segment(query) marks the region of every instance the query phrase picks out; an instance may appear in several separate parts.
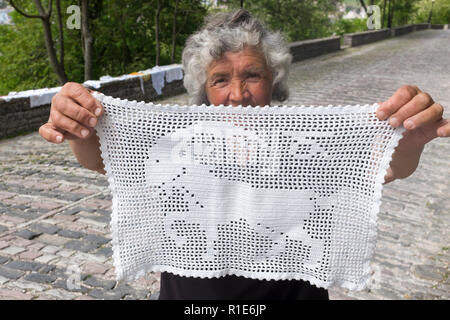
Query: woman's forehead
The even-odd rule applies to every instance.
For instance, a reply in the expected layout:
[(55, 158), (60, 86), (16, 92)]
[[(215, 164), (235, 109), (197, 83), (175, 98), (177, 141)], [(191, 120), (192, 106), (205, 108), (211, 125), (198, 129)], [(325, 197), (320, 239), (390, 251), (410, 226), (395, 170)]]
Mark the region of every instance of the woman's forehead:
[(221, 58), (213, 60), (208, 67), (208, 72), (218, 72), (220, 69), (220, 72), (229, 71), (229, 67), (237, 67), (240, 69), (260, 69), (265, 70), (267, 67), (264, 55), (258, 50), (250, 48), (244, 48), (243, 50), (235, 52), (227, 52), (223, 54)]

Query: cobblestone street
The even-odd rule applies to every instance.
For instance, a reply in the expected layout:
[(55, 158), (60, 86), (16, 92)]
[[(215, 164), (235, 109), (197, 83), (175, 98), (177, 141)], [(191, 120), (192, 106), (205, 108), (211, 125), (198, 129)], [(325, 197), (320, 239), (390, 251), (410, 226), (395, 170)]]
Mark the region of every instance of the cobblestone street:
[[(0, 141), (0, 299), (156, 299), (159, 291), (159, 274), (150, 274), (134, 282), (116, 282), (112, 258), (110, 226), (111, 200), (106, 177), (81, 167), (70, 150), (68, 143), (56, 145), (47, 142), (35, 133)], [(373, 273), (368, 288), (362, 291), (352, 291), (336, 288), (329, 289), (331, 299), (450, 299), (449, 265), (450, 253), (450, 138), (438, 138), (426, 145), (416, 172), (410, 177), (384, 185), (382, 203), (378, 219), (378, 240), (375, 254), (372, 260)], [(450, 30), (425, 30), (363, 46), (345, 50), (296, 63), (292, 66), (290, 78), (291, 97), (285, 104), (326, 105), (375, 103), (387, 100), (402, 84), (416, 85), (444, 106), (446, 110), (444, 117), (450, 118)], [(159, 103), (187, 103), (187, 95), (181, 95)]]

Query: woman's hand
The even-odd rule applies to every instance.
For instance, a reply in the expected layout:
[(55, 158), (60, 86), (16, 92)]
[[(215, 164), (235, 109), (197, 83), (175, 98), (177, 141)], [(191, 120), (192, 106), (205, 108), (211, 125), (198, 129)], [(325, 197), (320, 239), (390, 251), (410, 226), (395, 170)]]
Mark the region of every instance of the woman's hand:
[(48, 122), (43, 125), (39, 128), (39, 134), (45, 139), (50, 142), (57, 143), (61, 143), (66, 139), (70, 140), (83, 139), (87, 139), (91, 137), (93, 133), (99, 117), (103, 114), (103, 108), (100, 102), (93, 97), (88, 89), (77, 83), (70, 82), (65, 84), (61, 90), (52, 99), (50, 114)]
[(441, 104), (435, 103), (429, 94), (421, 91), (417, 86), (405, 86), (398, 89), (393, 96), (381, 104), (377, 111), (377, 117), (381, 120), (385, 120), (389, 118), (389, 123), (394, 127), (398, 127), (403, 124), (406, 130), (395, 151), (386, 178), (386, 183), (395, 179), (407, 177), (413, 173), (417, 167), (424, 145), (437, 137), (450, 137), (450, 121), (442, 118), (444, 109)]

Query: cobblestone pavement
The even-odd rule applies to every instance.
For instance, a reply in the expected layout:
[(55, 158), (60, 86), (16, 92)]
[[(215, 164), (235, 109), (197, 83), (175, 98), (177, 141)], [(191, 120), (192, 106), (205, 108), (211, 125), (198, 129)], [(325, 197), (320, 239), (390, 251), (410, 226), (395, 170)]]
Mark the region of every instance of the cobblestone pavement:
[[(80, 167), (67, 144), (55, 145), (45, 142), (36, 132), (28, 135), (0, 141), (0, 299), (156, 299), (159, 291), (159, 274), (150, 274), (132, 283), (115, 282), (109, 229), (111, 199), (105, 177)], [(330, 289), (330, 299), (450, 299), (449, 266), (450, 256), (449, 226), (450, 202), (450, 139), (439, 138), (426, 145), (418, 170), (411, 176), (385, 185), (379, 216), (379, 230), (376, 251), (372, 262), (373, 274), (367, 290), (355, 292), (337, 288)], [(426, 30), (400, 37), (319, 57), (294, 64), (291, 69), (290, 83), (292, 94), (287, 104), (303, 104), (308, 105), (372, 103), (386, 100), (402, 84), (415, 84), (447, 108), (445, 117), (450, 117), (450, 31)], [(161, 102), (187, 103), (187, 95), (182, 95)]]

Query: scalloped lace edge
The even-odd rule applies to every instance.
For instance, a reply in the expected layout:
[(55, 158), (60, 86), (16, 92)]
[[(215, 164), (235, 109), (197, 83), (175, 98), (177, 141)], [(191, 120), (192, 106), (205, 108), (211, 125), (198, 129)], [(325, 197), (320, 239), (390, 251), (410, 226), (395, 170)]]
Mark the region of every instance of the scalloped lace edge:
[[(180, 269), (169, 266), (148, 264), (129, 273), (125, 272), (120, 262), (120, 249), (118, 241), (118, 209), (115, 183), (110, 164), (109, 155), (106, 145), (106, 141), (100, 125), (96, 127), (100, 141), (101, 156), (104, 162), (106, 174), (112, 196), (112, 215), (110, 225), (112, 233), (113, 264), (115, 268), (117, 281), (135, 281), (150, 272), (169, 272), (180, 276), (206, 278), (218, 278), (230, 275), (250, 277), (261, 280), (301, 280), (306, 281), (313, 285), (327, 289), (334, 286), (338, 286), (346, 289), (359, 291), (365, 289), (371, 273), (370, 263), (376, 246), (377, 236), (377, 220), (381, 202), (384, 177), (387, 173), (394, 151), (406, 130), (403, 126), (396, 128), (384, 152), (375, 184), (375, 201), (370, 214), (370, 223), (375, 228), (370, 228), (368, 253), (365, 259), (364, 270), (358, 282), (339, 280), (323, 281), (306, 274), (296, 273), (284, 273), (280, 275), (266, 273), (262, 276), (249, 272), (233, 269), (228, 269), (221, 271), (205, 271)], [(350, 113), (358, 111), (368, 112), (375, 111), (379, 104), (352, 105), (322, 106), (270, 106), (258, 107), (228, 106), (186, 105), (182, 106), (169, 104), (165, 105), (133, 101), (111, 97), (100, 93), (93, 93), (93, 96), (101, 102), (121, 105), (130, 103), (135, 107), (147, 109), (151, 107), (156, 111), (180, 111), (180, 107), (186, 110), (197, 107), (211, 111), (218, 112), (226, 110), (237, 111), (245, 111), (249, 113), (254, 110), (260, 110), (267, 107), (284, 111), (292, 110), (298, 112), (298, 107), (322, 112), (328, 109), (334, 114), (343, 113)], [(335, 109), (341, 106), (341, 110)]]

